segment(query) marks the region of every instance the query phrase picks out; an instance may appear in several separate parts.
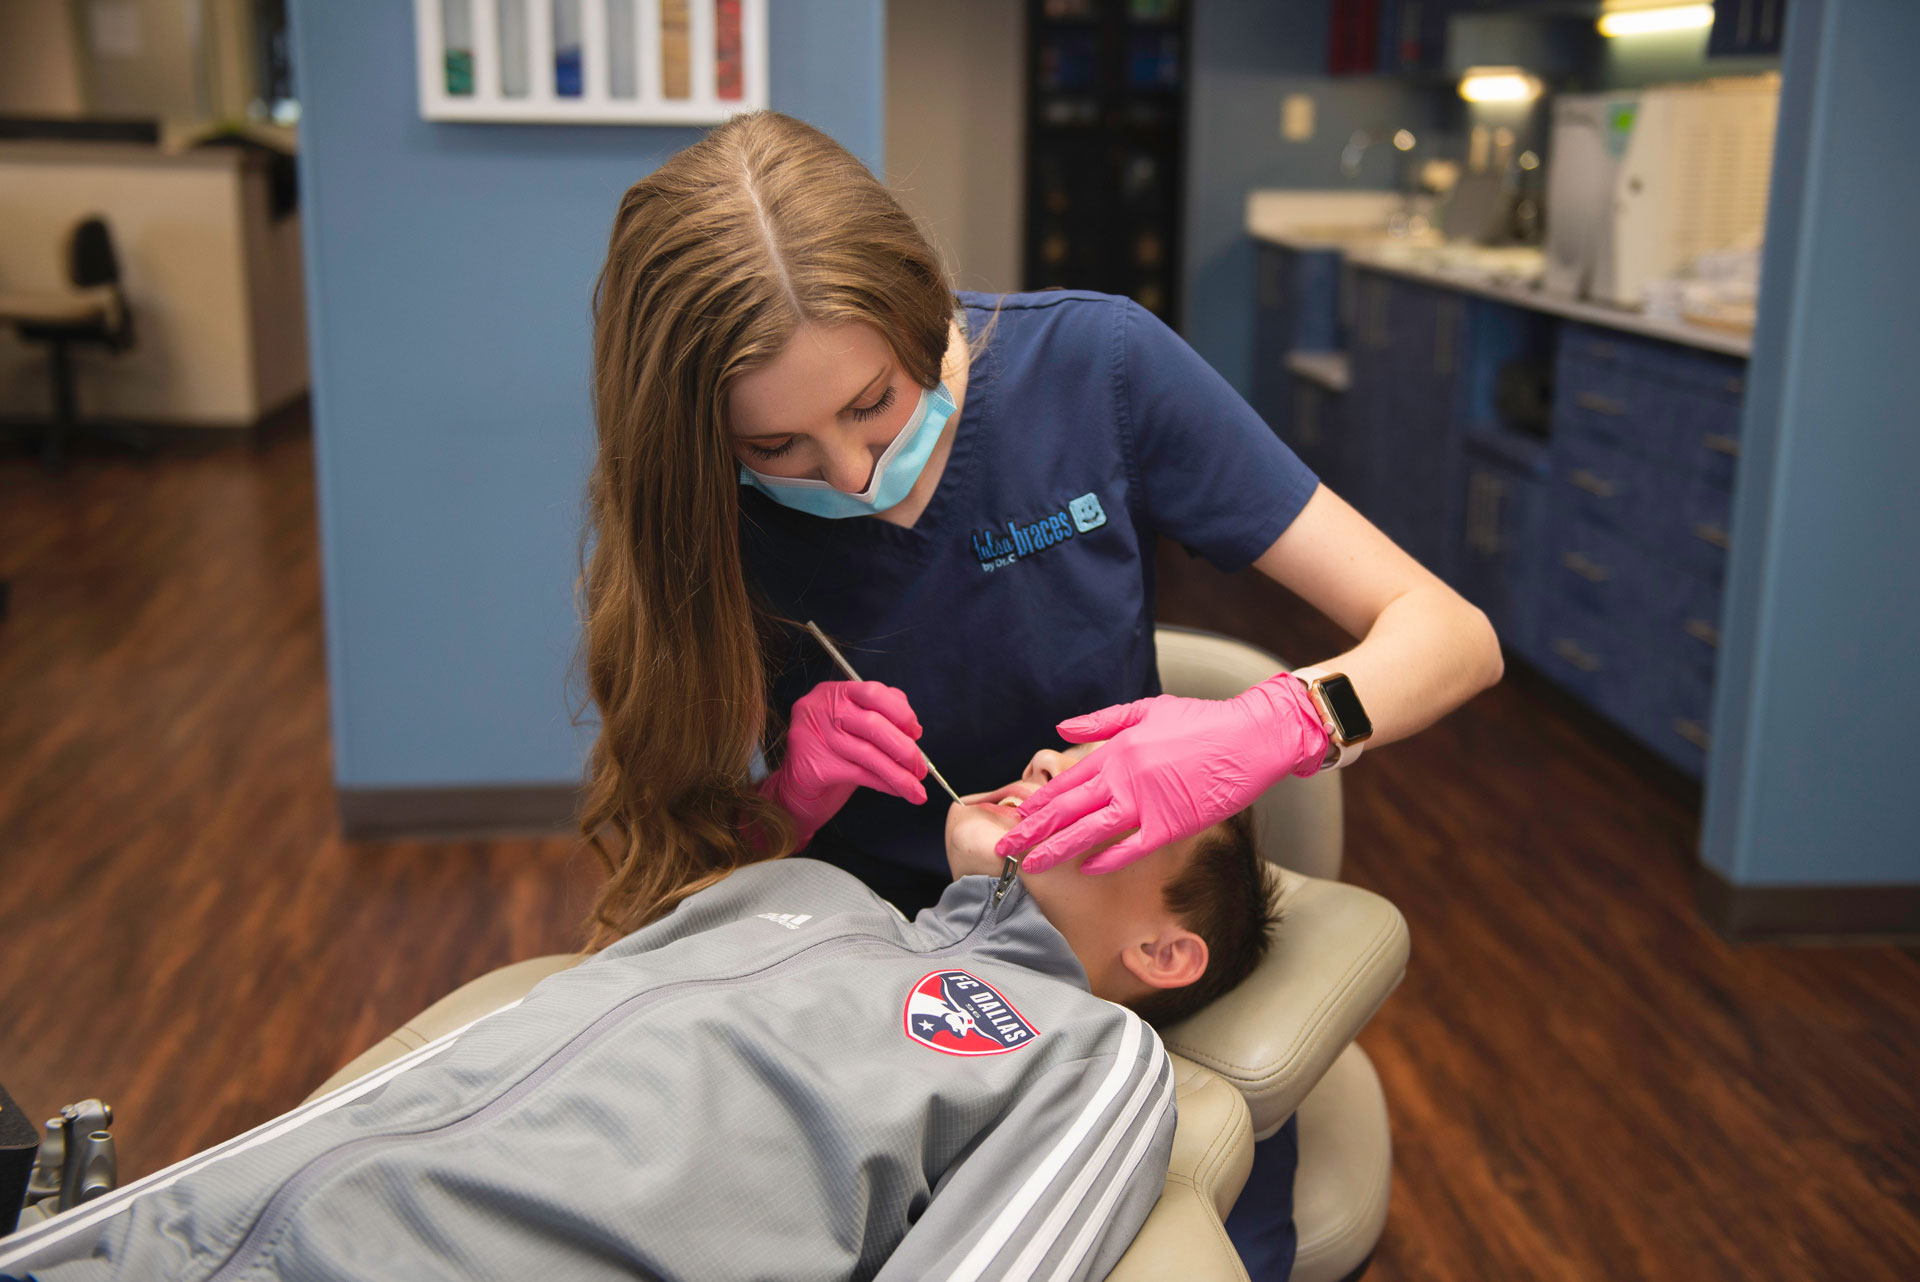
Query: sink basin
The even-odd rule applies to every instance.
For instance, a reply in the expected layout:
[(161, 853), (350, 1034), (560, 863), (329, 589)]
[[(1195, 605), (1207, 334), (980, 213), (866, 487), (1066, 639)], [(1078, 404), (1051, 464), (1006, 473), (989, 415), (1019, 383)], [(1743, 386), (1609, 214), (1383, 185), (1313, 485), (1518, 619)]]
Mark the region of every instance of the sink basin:
[(1417, 232), (1396, 231), (1380, 224), (1352, 225), (1327, 224), (1317, 225), (1308, 224), (1284, 228), (1284, 233), (1289, 239), (1320, 244), (1331, 248), (1354, 249), (1394, 246), (1414, 248), (1443, 246), (1445, 242), (1442, 234), (1429, 227)]

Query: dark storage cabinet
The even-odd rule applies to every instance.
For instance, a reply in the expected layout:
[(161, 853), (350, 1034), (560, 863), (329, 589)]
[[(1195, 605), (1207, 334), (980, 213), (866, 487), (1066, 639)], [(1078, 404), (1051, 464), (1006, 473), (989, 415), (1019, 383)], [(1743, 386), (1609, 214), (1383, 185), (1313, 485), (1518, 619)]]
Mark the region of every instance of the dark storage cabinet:
[(1096, 290), (1129, 297), (1171, 324), (1177, 315), (1182, 225), (1183, 149), (1188, 73), (1188, 5), (1182, 0), (1028, 0), (1027, 162), (1024, 274), (1027, 289), (1072, 288)]
[(1733, 56), (1772, 56), (1781, 54), (1785, 25), (1787, 0), (1716, 0), (1707, 49), (1708, 57)]

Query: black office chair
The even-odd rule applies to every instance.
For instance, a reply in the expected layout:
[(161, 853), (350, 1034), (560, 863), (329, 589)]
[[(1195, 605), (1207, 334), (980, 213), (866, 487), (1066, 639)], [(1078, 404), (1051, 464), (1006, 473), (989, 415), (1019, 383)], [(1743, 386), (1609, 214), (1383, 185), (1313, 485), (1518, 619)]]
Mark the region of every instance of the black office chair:
[(0, 293), (0, 323), (13, 323), (24, 341), (47, 344), (54, 411), (53, 421), (41, 444), (42, 462), (51, 473), (62, 470), (67, 439), (76, 431), (84, 431), (144, 452), (152, 447), (148, 435), (133, 427), (78, 419), (71, 349), (78, 344), (99, 345), (116, 352), (129, 349), (135, 340), (132, 315), (121, 288), (118, 264), (108, 227), (99, 217), (90, 217), (76, 224), (68, 246), (68, 275), (73, 290), (54, 294)]

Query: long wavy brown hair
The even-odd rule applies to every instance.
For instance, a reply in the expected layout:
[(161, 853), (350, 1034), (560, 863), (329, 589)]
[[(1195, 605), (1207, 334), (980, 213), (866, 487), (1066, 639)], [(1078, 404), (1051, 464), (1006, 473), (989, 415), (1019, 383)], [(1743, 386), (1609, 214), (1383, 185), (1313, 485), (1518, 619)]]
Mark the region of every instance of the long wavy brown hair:
[(901, 206), (855, 157), (816, 128), (776, 112), (736, 116), (629, 188), (620, 204), (594, 297), (594, 406), (598, 441), (582, 555), (585, 683), (600, 723), (589, 761), (580, 825), (608, 874), (592, 908), (590, 947), (597, 948), (645, 924), (743, 864), (787, 854), (794, 836), (787, 815), (755, 792), (748, 770), (767, 729), (769, 619), (756, 604), (743, 572), (738, 531), (738, 466), (729, 444), (728, 399), (736, 379), (776, 356), (802, 324), (864, 323), (882, 334), (908, 376), (928, 389), (938, 383), (955, 302), (938, 254)]

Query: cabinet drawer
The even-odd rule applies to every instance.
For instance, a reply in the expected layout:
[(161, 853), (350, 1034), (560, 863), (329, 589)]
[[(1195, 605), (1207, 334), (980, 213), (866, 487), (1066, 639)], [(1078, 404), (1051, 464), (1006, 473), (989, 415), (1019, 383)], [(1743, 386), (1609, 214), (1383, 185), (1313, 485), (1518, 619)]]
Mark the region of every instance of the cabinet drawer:
[(1655, 459), (1662, 454), (1665, 421), (1669, 408), (1658, 387), (1626, 376), (1619, 371), (1576, 359), (1563, 359), (1557, 372), (1553, 424), (1555, 437), (1579, 439)]
[(1659, 538), (1659, 530), (1673, 519), (1668, 513), (1681, 499), (1681, 484), (1671, 471), (1622, 450), (1578, 437), (1555, 442), (1552, 500), (1556, 512), (1565, 513), (1630, 542), (1645, 544)]
[(1577, 514), (1561, 510), (1554, 513), (1547, 562), (1543, 570), (1547, 596), (1592, 613), (1625, 634), (1643, 631), (1647, 620), (1676, 615), (1685, 578), (1606, 529), (1580, 519)]
[(1730, 543), (1731, 493), (1717, 481), (1694, 474), (1683, 479), (1680, 489), (1680, 500), (1666, 525), (1660, 551), (1674, 563), (1718, 585), (1723, 579)]
[(1716, 481), (1731, 491), (1740, 449), (1740, 407), (1736, 404), (1715, 399), (1682, 389), (1670, 389), (1668, 393), (1670, 409), (1668, 419), (1671, 430), (1663, 440), (1663, 456), (1685, 470)]
[(1658, 364), (1663, 343), (1614, 330), (1574, 323), (1564, 329), (1561, 340), (1563, 355), (1594, 365), (1619, 369), (1648, 369)]
[(1650, 460), (1593, 441), (1572, 437), (1554, 443), (1551, 500), (1555, 512), (1628, 542), (1659, 560), (1685, 569), (1716, 584), (1723, 578), (1729, 542), (1731, 493), (1720, 476), (1701, 470), (1687, 471), (1669, 463)]
[(1549, 601), (1541, 614), (1532, 657), (1556, 683), (1590, 705), (1613, 714), (1607, 706), (1610, 687), (1632, 668), (1619, 637), (1596, 615), (1563, 601)]
[(1669, 674), (1646, 662), (1644, 638), (1635, 634), (1627, 620), (1600, 616), (1568, 597), (1548, 601), (1540, 622), (1535, 657), (1554, 681), (1626, 731), (1644, 739), (1653, 708), (1665, 702), (1663, 695)]
[(1653, 358), (1652, 375), (1677, 387), (1688, 389), (1736, 407), (1744, 397), (1746, 362), (1742, 359), (1673, 344), (1658, 343)]
[(1707, 689), (1711, 688), (1721, 647), (1721, 625), (1722, 591), (1718, 585), (1683, 575), (1681, 587), (1675, 596), (1678, 611), (1661, 622), (1669, 630), (1668, 647), (1664, 652), (1674, 668), (1689, 681)]
[(1744, 397), (1746, 364), (1744, 360), (1683, 345), (1574, 323), (1562, 331), (1562, 353), (1567, 358), (1675, 387), (1683, 387), (1736, 404)]
[(1707, 756), (1710, 751), (1711, 683), (1686, 673), (1673, 673), (1658, 694), (1656, 703), (1641, 710), (1641, 724), (1636, 729), (1638, 736), (1664, 758), (1697, 779), (1703, 774)]

